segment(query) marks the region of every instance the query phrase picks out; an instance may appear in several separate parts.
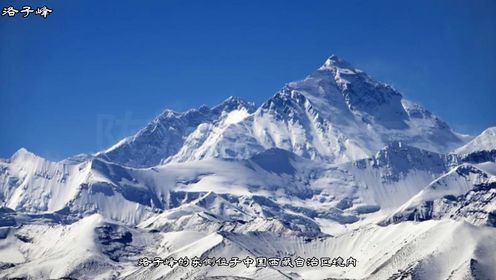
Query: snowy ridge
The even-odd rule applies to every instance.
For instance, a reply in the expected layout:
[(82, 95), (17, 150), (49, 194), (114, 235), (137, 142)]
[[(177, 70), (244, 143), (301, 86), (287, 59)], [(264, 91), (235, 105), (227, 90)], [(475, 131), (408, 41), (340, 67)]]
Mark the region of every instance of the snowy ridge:
[(290, 83), (255, 110), (251, 104), (232, 97), (212, 109), (205, 106), (182, 113), (166, 111), (137, 134), (123, 140), (100, 155), (108, 160), (133, 167), (150, 167), (161, 162), (181, 162), (211, 158), (223, 158), (246, 159), (269, 148), (281, 148), (306, 158), (338, 163), (369, 157), (382, 147), (393, 141), (401, 141), (417, 147), (436, 152), (446, 152), (463, 144), (465, 139), (454, 132), (442, 121), (426, 109), (403, 98), (401, 94), (390, 86), (374, 80), (362, 71), (354, 68), (350, 64), (335, 56), (331, 56), (320, 68), (303, 80)]
[(484, 131), (478, 136), (465, 145), (457, 149), (453, 152), (461, 161), (475, 163), (480, 163), (490, 161), (496, 161), (496, 127), (491, 127)]
[(437, 179), (403, 205), (389, 218), (381, 223), (384, 225), (389, 223), (408, 220), (419, 221), (449, 217), (453, 219), (462, 219), (467, 220), (475, 224), (486, 224), (492, 226), (496, 226), (495, 222), (496, 212), (496, 176), (492, 176), (472, 165), (464, 164), (455, 168), (446, 174)]
[[(251, 103), (232, 96), (213, 108), (204, 106), (181, 113), (167, 110), (134, 135), (95, 155), (82, 154), (54, 163), (21, 149), (8, 159), (0, 160), (0, 278), (54, 279), (67, 277), (85, 279), (496, 279), (495, 241), (496, 227), (496, 135), (491, 127), (467, 143), (467, 137), (454, 132), (442, 121), (426, 109), (406, 99), (395, 89), (374, 79), (340, 58), (332, 55), (322, 66), (303, 80), (289, 83), (257, 108)], [(163, 257), (294, 257), (354, 257), (357, 261), (357, 267), (239, 267), (235, 269), (218, 266), (149, 268), (136, 265), (141, 257)]]
[(175, 154), (180, 150), (186, 137), (196, 129), (200, 125), (205, 125), (217, 122), (222, 118), (224, 123), (234, 122), (243, 115), (253, 110), (253, 104), (236, 97), (230, 97), (222, 103), (212, 108), (206, 106), (202, 106), (197, 109), (192, 109), (182, 113), (166, 110), (135, 135), (124, 139), (105, 151), (97, 155), (107, 160), (133, 167), (148, 167), (156, 165), (162, 161)]
[[(0, 242), (9, 244), (8, 253), (16, 264), (10, 269), (4, 269), (3, 275), (7, 277), (33, 276), (43, 278), (77, 277), (87, 279), (107, 279), (116, 277), (120, 279), (158, 279), (169, 278), (208, 279), (216, 276), (222, 278), (237, 276), (246, 279), (319, 279), (327, 278), (382, 279), (393, 276), (426, 279), (446, 279), (450, 276), (472, 279), (491, 279), (496, 272), (490, 259), (496, 247), (491, 228), (478, 228), (465, 223), (450, 221), (415, 223), (407, 222), (403, 224), (385, 227), (369, 226), (339, 236), (308, 240), (297, 236), (284, 238), (266, 233), (237, 234), (228, 232), (204, 233), (193, 231), (154, 233), (130, 228), (103, 220), (96, 215), (87, 217), (72, 225), (30, 225), (10, 231)], [(232, 269), (215, 266), (192, 269), (177, 267), (173, 269), (163, 265), (154, 269), (137, 267), (136, 262), (141, 256), (192, 257), (222, 256), (228, 258), (235, 256), (241, 258), (263, 256), (299, 256), (306, 258), (328, 256), (330, 251), (337, 256), (356, 256), (359, 266), (352, 268), (273, 268), (261, 269), (253, 267), (242, 269)], [(23, 259), (21, 246), (32, 252), (33, 256), (44, 257), (41, 259)], [(77, 243), (77, 249), (67, 243)], [(50, 268), (58, 265), (58, 269)], [(62, 255), (65, 261), (61, 262)]]
[(482, 132), (481, 134), (473, 139), (465, 145), (455, 150), (454, 153), (459, 154), (469, 154), (477, 152), (486, 151), (491, 151), (496, 150), (496, 127), (490, 127)]

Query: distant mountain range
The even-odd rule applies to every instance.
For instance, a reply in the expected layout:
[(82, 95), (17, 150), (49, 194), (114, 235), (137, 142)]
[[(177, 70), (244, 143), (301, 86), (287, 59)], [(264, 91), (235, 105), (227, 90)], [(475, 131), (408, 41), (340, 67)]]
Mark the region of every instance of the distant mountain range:
[[(234, 96), (212, 108), (205, 106), (179, 113), (167, 109), (137, 133), (120, 141), (108, 149), (92, 155), (80, 155), (57, 162), (48, 161), (22, 148), (9, 159), (0, 160), (0, 277), (28, 279), (169, 279), (496, 279), (496, 127), (489, 128), (476, 137), (459, 134), (428, 110), (406, 99), (394, 88), (378, 81), (333, 55), (318, 69), (303, 80), (289, 83), (259, 107)], [(210, 265), (193, 266), (143, 265), (143, 258), (189, 258), (258, 258), (267, 257), (308, 259), (330, 257), (356, 260), (356, 266), (278, 266), (258, 267)]]

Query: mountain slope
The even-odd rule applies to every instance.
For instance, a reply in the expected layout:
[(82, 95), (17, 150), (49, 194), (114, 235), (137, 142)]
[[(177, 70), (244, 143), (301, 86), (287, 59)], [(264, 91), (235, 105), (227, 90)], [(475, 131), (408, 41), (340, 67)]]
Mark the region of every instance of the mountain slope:
[(496, 226), (496, 176), (493, 176), (469, 164), (463, 164), (451, 170), (447, 173), (434, 181), (403, 205), (390, 217), (381, 223), (384, 225), (393, 222), (397, 223), (404, 220), (422, 221), (434, 219), (448, 218), (466, 220), (474, 224), (482, 224), (492, 226)]
[(132, 167), (148, 167), (156, 165), (162, 161), (175, 154), (180, 150), (187, 136), (191, 134), (199, 125), (205, 125), (219, 122), (220, 117), (225, 121), (236, 121), (237, 116), (247, 114), (253, 111), (253, 104), (244, 101), (235, 97), (230, 97), (222, 103), (212, 108), (203, 106), (198, 109), (192, 109), (182, 113), (167, 110), (160, 115), (135, 135), (124, 139), (110, 148), (98, 154), (98, 156), (110, 161)]
[[(451, 279), (493, 279), (496, 274), (494, 262), (491, 258), (496, 249), (495, 228), (479, 228), (466, 223), (447, 220), (418, 223), (406, 222), (402, 224), (385, 227), (370, 225), (337, 236), (312, 239), (295, 236), (284, 237), (265, 232), (237, 233), (222, 231), (207, 233), (191, 231), (169, 232), (151, 232), (139, 227), (131, 228), (105, 219), (98, 215), (92, 215), (70, 225), (63, 225), (40, 223), (12, 229), (0, 237), (0, 258), (9, 262), (3, 262), (0, 276), (7, 278), (35, 277), (42, 279), (55, 279), (63, 277), (83, 279), (282, 279)], [(253, 265), (248, 268), (242, 263), (235, 268), (203, 265), (196, 268), (150, 264), (146, 267), (136, 265), (139, 259), (145, 257), (151, 260), (159, 256), (163, 259), (171, 257), (176, 259), (183, 257), (204, 259), (208, 257), (225, 258), (237, 257), (241, 260), (247, 257), (285, 257), (310, 259), (326, 257), (347, 259), (351, 256), (356, 259), (356, 267), (309, 267), (274, 267), (258, 268)], [(30, 258), (24, 257), (28, 251)]]
[[(52, 162), (21, 149), (8, 159), (0, 159), (0, 278), (155, 279), (477, 279), (496, 279), (495, 239), (496, 227), (496, 159), (493, 155), (496, 136), (492, 127), (466, 144), (467, 137), (456, 133), (429, 111), (403, 98), (400, 92), (378, 81), (333, 55), (316, 71), (303, 80), (290, 83), (256, 109), (252, 104), (232, 96), (213, 108), (205, 106), (180, 113), (167, 110), (136, 134), (95, 155), (80, 155), (58, 162)], [(235, 268), (209, 264), (210, 257), (242, 258), (251, 257), (301, 258), (308, 264), (301, 267), (276, 266), (260, 267), (239, 265)], [(143, 266), (143, 258), (187, 257), (191, 260), (195, 256), (208, 263), (198, 267)], [(355, 258), (356, 266), (310, 266), (314, 258)]]
[(473, 139), (465, 145), (456, 149), (453, 153), (457, 155), (460, 159), (462, 161), (474, 163), (479, 163), (489, 161), (496, 161), (496, 127), (490, 127), (484, 131), (478, 136)]
[(401, 141), (413, 146), (436, 152), (446, 152), (463, 144), (465, 139), (454, 132), (442, 121), (427, 110), (403, 98), (399, 92), (387, 85), (374, 80), (362, 71), (354, 68), (348, 63), (335, 56), (331, 56), (322, 67), (301, 81), (291, 82), (253, 112), (252, 107), (240, 101), (229, 100), (223, 103), (235, 103), (229, 106), (220, 105), (211, 109), (205, 107), (179, 114), (167, 111), (134, 136), (126, 139), (101, 154), (108, 160), (135, 167), (148, 167), (162, 162), (181, 162), (215, 157), (225, 158), (246, 159), (268, 148), (281, 148), (306, 158), (338, 163), (369, 157), (382, 147), (393, 141)]

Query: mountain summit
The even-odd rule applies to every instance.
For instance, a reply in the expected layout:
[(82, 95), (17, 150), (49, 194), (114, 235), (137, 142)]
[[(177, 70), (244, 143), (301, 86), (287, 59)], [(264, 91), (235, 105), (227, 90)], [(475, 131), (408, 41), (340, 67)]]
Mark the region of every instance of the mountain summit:
[(149, 167), (162, 162), (181, 162), (209, 158), (223, 158), (246, 159), (269, 148), (285, 149), (305, 158), (337, 163), (368, 157), (384, 146), (393, 141), (401, 141), (407, 144), (435, 152), (446, 152), (464, 143), (463, 139), (449, 128), (447, 124), (427, 110), (416, 104), (403, 98), (401, 94), (389, 85), (376, 81), (364, 72), (355, 68), (348, 62), (332, 54), (320, 68), (302, 80), (288, 83), (277, 93), (257, 108), (250, 103), (235, 97), (231, 97), (212, 109), (206, 106), (181, 113), (166, 111), (134, 136), (125, 139), (110, 149), (99, 154), (103, 158), (133, 167)]
[[(343, 69), (347, 69), (355, 71), (357, 71), (352, 65), (343, 59), (339, 58), (336, 54), (332, 54), (318, 70), (334, 69), (338, 68)], [(358, 71), (362, 72), (359, 70), (358, 70)]]
[[(332, 55), (321, 67), (302, 80), (289, 83), (258, 107), (237, 97), (230, 97), (215, 107), (203, 106), (183, 112), (166, 110), (136, 134), (95, 155), (80, 155), (58, 162), (52, 162), (21, 149), (8, 159), (0, 159), (0, 278), (5, 279), (374, 279), (496, 279), (496, 148), (496, 128), (490, 128), (468, 143), (428, 110), (406, 99), (395, 89), (377, 81), (338, 57)], [(305, 267), (272, 265), (276, 259), (292, 261), (303, 260)], [(266, 267), (247, 266), (239, 261), (249, 259), (270, 261)], [(352, 266), (340, 266), (338, 256), (354, 261)], [(186, 259), (200, 261), (200, 266), (184, 265)], [(236, 269), (225, 265), (235, 258), (239, 260)], [(320, 265), (326, 260), (339, 265)]]
[(176, 154), (182, 148), (187, 137), (200, 126), (217, 122), (231, 113), (242, 112), (248, 114), (254, 111), (254, 104), (237, 97), (232, 96), (212, 108), (204, 105), (196, 109), (192, 109), (181, 113), (170, 110), (166, 110), (146, 126), (133, 136), (127, 137), (105, 151), (98, 153), (99, 157), (128, 166), (135, 167), (148, 167), (156, 165), (162, 161)]

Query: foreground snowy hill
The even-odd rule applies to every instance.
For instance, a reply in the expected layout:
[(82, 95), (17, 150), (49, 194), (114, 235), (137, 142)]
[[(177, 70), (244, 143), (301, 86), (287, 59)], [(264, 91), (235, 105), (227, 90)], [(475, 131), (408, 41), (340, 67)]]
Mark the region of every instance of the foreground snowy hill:
[[(496, 247), (494, 228), (476, 227), (469, 224), (447, 220), (418, 223), (409, 222), (385, 227), (370, 225), (336, 236), (308, 240), (297, 236), (282, 238), (269, 232), (254, 232), (243, 234), (221, 231), (211, 233), (195, 231), (167, 232), (150, 232), (110, 222), (97, 215), (92, 215), (70, 225), (50, 224), (31, 224), (6, 233), (2, 241), (2, 257), (18, 264), (3, 265), (3, 275), (7, 277), (20, 277), (29, 275), (35, 279), (54, 279), (68, 276), (80, 279), (189, 279), (362, 279), (406, 279), (493, 279), (496, 274), (493, 255)], [(241, 258), (262, 256), (298, 256), (304, 258), (341, 256), (346, 259), (354, 255), (357, 261), (357, 267), (311, 267), (297, 268), (283, 267), (265, 268), (247, 267), (242, 264), (235, 268), (216, 266), (203, 266), (195, 268), (171, 267), (164, 265), (143, 267), (137, 265), (138, 259), (146, 256), (153, 260), (153, 256), (172, 257), (227, 257), (237, 256)], [(225, 276), (236, 276), (240, 278), (229, 278)]]
[[(494, 128), (490, 128), (471, 140), (454, 132), (430, 112), (405, 99), (393, 88), (377, 81), (333, 55), (323, 66), (303, 80), (291, 83), (259, 107), (232, 96), (213, 108), (203, 107), (179, 113), (167, 110), (136, 134), (97, 154), (73, 157), (59, 162), (50, 162), (22, 148), (8, 159), (0, 160), (0, 278), (53, 279), (68, 277), (83, 279), (496, 279), (496, 165)], [(272, 258), (271, 266), (241, 262), (232, 267), (225, 261), (257, 259)], [(303, 260), (302, 266), (288, 266), (287, 260)], [(182, 260), (172, 265), (163, 260)], [(195, 258), (201, 265), (191, 266)]]

